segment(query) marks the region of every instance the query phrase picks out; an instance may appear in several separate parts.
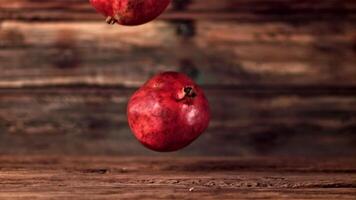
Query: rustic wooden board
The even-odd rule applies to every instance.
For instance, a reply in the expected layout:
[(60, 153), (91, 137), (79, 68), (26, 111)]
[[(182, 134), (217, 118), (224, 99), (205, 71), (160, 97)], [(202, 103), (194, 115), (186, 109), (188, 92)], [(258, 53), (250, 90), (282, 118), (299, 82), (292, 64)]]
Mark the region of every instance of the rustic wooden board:
[(356, 163), (354, 159), (325, 159), (311, 160), (274, 158), (276, 159), (208, 158), (183, 158), (161, 157), (157, 158), (133, 157), (30, 157), (18, 157), (0, 156), (0, 198), (9, 199), (123, 199), (269, 199), (354, 199), (356, 192)]
[[(298, 92), (298, 88), (289, 88), (269, 91), (264, 88), (252, 90), (251, 88), (230, 90), (221, 88), (215, 89), (205, 88), (211, 104), (213, 119), (207, 132), (188, 148), (177, 154), (192, 155), (296, 155), (315, 156), (356, 155), (356, 138), (354, 132), (356, 125), (356, 98), (354, 93), (345, 91), (337, 95), (330, 95), (328, 90), (309, 93), (303, 88)], [(128, 127), (126, 119), (126, 105), (129, 97), (134, 90), (118, 88), (86, 88), (78, 87), (72, 88), (5, 90), (0, 91), (0, 152), (5, 153), (51, 154), (147, 155), (153, 154), (141, 146), (133, 137)]]
[[(286, 21), (290, 22), (322, 20), (330, 20), (337, 21), (344, 19), (349, 19), (356, 20), (356, 3), (352, 0), (325, 0), (307, 1), (285, 0), (222, 0), (218, 1), (214, 0), (194, 0), (190, 1), (180, 0), (174, 0), (170, 10), (161, 16), (164, 19), (208, 19), (229, 20), (252, 21)], [(44, 2), (40, 0), (16, 0), (10, 1), (4, 0), (0, 0), (0, 19), (37, 20), (102, 20), (101, 16), (95, 13), (88, 3), (88, 1), (78, 0), (63, 0), (61, 1), (51, 0)]]
[(130, 94), (153, 74), (167, 70), (181, 71), (187, 73), (206, 89), (211, 102), (214, 116), (211, 126), (205, 135), (184, 151), (177, 154), (186, 155), (318, 155), (326, 156), (356, 155), (355, 129), (356, 106), (356, 0), (320, 0), (308, 1), (286, 0), (179, 0), (158, 20), (140, 27), (122, 27), (105, 25), (102, 17), (91, 8), (87, 1), (77, 0), (48, 1), (34, 0), (0, 0), (0, 153), (119, 155), (150, 154), (134, 140), (127, 126), (125, 114), (126, 103)]
[(284, 84), (305, 85), (355, 85), (356, 81), (356, 56), (354, 47), (356, 28), (351, 22), (339, 22), (337, 30), (329, 23), (316, 23), (303, 26), (297, 26), (275, 23), (267, 23), (262, 25), (225, 22), (215, 23), (211, 21), (200, 21), (195, 23), (196, 35), (190, 38), (185, 38), (177, 35), (173, 24), (162, 22), (156, 22), (135, 28), (123, 28), (111, 27), (101, 23), (87, 23), (83, 22), (73, 23), (26, 23), (10, 21), (3, 23), (0, 29), (0, 77), (0, 87), (10, 87), (78, 84), (139, 86), (152, 75), (160, 71), (168, 70), (183, 71), (196, 78), (199, 83), (205, 85), (247, 85), (251, 84), (272, 85)]

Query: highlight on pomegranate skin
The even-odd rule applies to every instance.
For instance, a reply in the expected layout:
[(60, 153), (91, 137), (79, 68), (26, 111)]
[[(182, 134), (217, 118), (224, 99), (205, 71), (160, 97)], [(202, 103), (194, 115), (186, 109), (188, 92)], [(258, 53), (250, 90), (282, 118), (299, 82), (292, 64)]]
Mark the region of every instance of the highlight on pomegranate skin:
[(130, 26), (139, 25), (146, 23), (153, 20), (159, 16), (168, 6), (171, 0), (90, 0), (91, 5), (100, 13), (104, 15), (108, 24), (118, 24)]
[(136, 138), (146, 147), (153, 150), (163, 152), (175, 151), (185, 147), (195, 140), (205, 131), (209, 124), (210, 118), (210, 110), (208, 101), (202, 89), (192, 80), (184, 74), (176, 72), (165, 72), (155, 76), (147, 82), (137, 91), (133, 95), (130, 99), (128, 104), (127, 113), (129, 125)]

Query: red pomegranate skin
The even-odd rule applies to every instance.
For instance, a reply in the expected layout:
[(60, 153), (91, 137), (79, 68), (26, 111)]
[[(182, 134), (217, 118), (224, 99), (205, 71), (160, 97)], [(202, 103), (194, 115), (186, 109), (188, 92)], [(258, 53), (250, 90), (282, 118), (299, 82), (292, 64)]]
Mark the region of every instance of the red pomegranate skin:
[(174, 72), (165, 72), (155, 76), (147, 82), (137, 91), (133, 95), (129, 101), (127, 111), (129, 126), (136, 137), (143, 145), (152, 150), (163, 152), (175, 151), (187, 146), (201, 135), (208, 126), (210, 119), (210, 110), (208, 101), (202, 89), (188, 77), (182, 73)]
[(118, 24), (131, 26), (144, 24), (156, 18), (166, 9), (169, 4), (171, 0), (90, 0), (91, 5), (100, 13), (104, 15), (108, 24), (113, 24), (117, 23)]

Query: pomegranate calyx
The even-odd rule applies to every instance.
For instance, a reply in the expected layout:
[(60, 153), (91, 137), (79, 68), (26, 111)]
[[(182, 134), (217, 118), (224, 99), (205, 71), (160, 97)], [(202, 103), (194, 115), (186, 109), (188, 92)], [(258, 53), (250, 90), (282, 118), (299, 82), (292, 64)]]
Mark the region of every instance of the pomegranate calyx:
[(113, 25), (119, 22), (120, 21), (120, 17), (117, 13), (116, 15), (112, 17), (113, 16), (108, 16), (106, 19), (107, 24)]
[(193, 87), (189, 86), (188, 86), (183, 89), (185, 96), (186, 97), (193, 98), (197, 96), (197, 95)]
[(106, 19), (107, 24), (114, 25), (116, 22), (117, 24), (117, 20), (110, 16), (109, 15)]
[(197, 95), (196, 91), (195, 90), (192, 86), (187, 86), (183, 88), (177, 95), (177, 100), (180, 101), (187, 99), (191, 99), (196, 97)]

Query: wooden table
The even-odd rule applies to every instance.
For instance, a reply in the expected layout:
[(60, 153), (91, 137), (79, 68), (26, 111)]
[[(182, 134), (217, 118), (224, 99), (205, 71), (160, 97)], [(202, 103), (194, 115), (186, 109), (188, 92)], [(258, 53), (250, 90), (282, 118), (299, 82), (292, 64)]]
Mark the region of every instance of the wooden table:
[(310, 159), (266, 158), (196, 158), (188, 157), (184, 158), (164, 157), (155, 158), (139, 157), (67, 157), (21, 156), (0, 156), (0, 199), (247, 199), (356, 199), (356, 159), (322, 159), (314, 160)]

